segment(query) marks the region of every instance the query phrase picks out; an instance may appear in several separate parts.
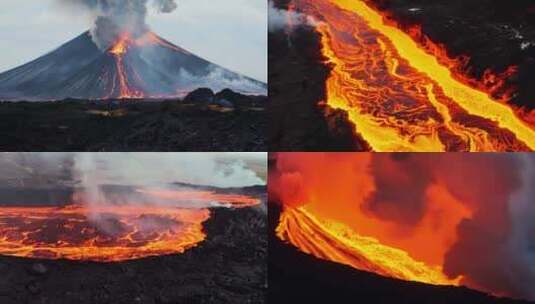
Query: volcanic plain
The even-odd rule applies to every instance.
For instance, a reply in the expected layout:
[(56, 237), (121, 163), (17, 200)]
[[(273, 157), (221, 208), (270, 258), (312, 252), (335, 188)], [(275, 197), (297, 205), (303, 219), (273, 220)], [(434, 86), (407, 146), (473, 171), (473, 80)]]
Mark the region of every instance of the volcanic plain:
[(264, 132), (267, 123), (264, 110), (267, 97), (242, 95), (227, 89), (216, 94), (208, 89), (200, 89), (192, 92), (181, 100), (116, 100), (94, 101), (69, 99), (61, 101), (39, 102), (0, 102), (0, 124), (1, 132), (0, 149), (4, 151), (188, 151), (267, 151)]

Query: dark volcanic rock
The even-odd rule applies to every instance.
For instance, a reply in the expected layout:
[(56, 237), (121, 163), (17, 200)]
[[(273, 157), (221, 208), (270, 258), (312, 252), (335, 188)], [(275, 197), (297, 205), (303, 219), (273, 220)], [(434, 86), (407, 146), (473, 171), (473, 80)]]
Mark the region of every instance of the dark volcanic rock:
[(208, 108), (204, 102), (189, 104), (173, 101), (121, 101), (117, 103), (100, 102), (70, 101), (68, 102), (48, 102), (32, 103), (28, 102), (0, 103), (0, 151), (11, 151), (138, 151), (266, 151), (265, 131), (267, 127), (267, 118), (263, 107), (243, 108), (238, 111), (224, 111)]
[(48, 271), (47, 267), (41, 263), (36, 263), (31, 266), (30, 271), (31, 274), (39, 275), (43, 275), (47, 273)]
[(215, 95), (215, 100), (220, 102), (224, 100), (231, 103), (234, 106), (239, 109), (244, 109), (250, 107), (263, 107), (267, 101), (265, 96), (250, 96), (241, 94), (233, 91), (229, 89), (225, 89)]
[(189, 93), (183, 100), (183, 102), (190, 103), (209, 103), (213, 101), (214, 97), (214, 93), (211, 89), (207, 88), (199, 88)]
[[(210, 303), (264, 303), (267, 291), (267, 236), (266, 213), (259, 207), (235, 209), (220, 208), (212, 210), (212, 217), (204, 224), (207, 239), (198, 246), (181, 254), (146, 258), (138, 260), (115, 263), (100, 263), (57, 260), (38, 260), (0, 256), (0, 266), (5, 265), (0, 276), (0, 304), (21, 303), (49, 303), (60, 304), (64, 303), (95, 304), (106, 303), (123, 304), (141, 303), (145, 304)], [(46, 274), (37, 276), (26, 271), (38, 263), (47, 269)]]

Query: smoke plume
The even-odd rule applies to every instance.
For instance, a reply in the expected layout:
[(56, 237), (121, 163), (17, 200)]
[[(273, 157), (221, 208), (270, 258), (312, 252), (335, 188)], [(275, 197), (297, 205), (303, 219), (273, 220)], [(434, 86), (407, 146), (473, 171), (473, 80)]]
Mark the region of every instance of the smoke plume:
[(162, 13), (169, 13), (173, 11), (177, 8), (177, 4), (175, 0), (58, 0), (63, 5), (78, 8), (89, 11), (94, 20), (94, 24), (91, 30), (92, 37), (97, 46), (102, 50), (108, 49), (112, 43), (116, 41), (118, 36), (125, 32), (129, 33), (132, 37), (138, 37), (148, 31), (149, 27), (146, 23), (146, 18), (148, 11), (148, 5), (152, 5), (157, 12)]
[(276, 156), (276, 170), (270, 171), (269, 197), (292, 207), (304, 205), (318, 215), (342, 222), (361, 234), (377, 238), (384, 244), (405, 250), (413, 257), (431, 265), (442, 266), (444, 273), (452, 279), (462, 277), (461, 284), (495, 294), (535, 300), (535, 268), (535, 189), (535, 157), (528, 154), (394, 154), (382, 154), (350, 153), (342, 154), (308, 153), (281, 153)]

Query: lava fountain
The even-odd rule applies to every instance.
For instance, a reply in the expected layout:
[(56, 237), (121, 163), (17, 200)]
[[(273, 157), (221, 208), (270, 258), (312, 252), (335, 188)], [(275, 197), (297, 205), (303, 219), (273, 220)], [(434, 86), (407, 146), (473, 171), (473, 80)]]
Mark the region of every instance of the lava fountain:
[(62, 259), (110, 262), (129, 260), (160, 255), (177, 254), (196, 246), (206, 238), (202, 224), (211, 217), (207, 206), (238, 207), (254, 206), (260, 202), (257, 198), (236, 194), (221, 194), (210, 191), (182, 191), (151, 189), (145, 189), (138, 192), (159, 201), (178, 202), (199, 206), (199, 208), (182, 208), (172, 204), (159, 204), (151, 205), (130, 203), (126, 205), (102, 204), (93, 205), (82, 202), (60, 207), (42, 206), (33, 207), (23, 206), (0, 206), (0, 254), (13, 256), (44, 259)]
[(535, 149), (535, 128), (522, 119), (516, 110), (505, 103), (508, 93), (499, 94), (505, 79), (515, 72), (514, 66), (500, 76), (487, 71), (483, 80), (474, 80), (464, 75), (462, 69), (466, 60), (449, 58), (446, 49), (423, 36), (418, 28), (403, 31), (379, 12), (361, 0), (293, 0), (290, 7), (313, 17), (320, 22), (317, 29), (321, 37), (322, 52), (327, 62), (332, 68), (326, 83), (326, 103), (332, 108), (347, 112), (349, 120), (354, 124), (356, 132), (365, 140), (374, 151), (526, 151)]
[(282, 203), (282, 210), (276, 230), (277, 237), (310, 255), (388, 277), (437, 285), (462, 285), (496, 295), (531, 299), (535, 297), (531, 287), (535, 279), (529, 244), (534, 241), (529, 217), (534, 215), (530, 185), (533, 180), (532, 169), (535, 165), (535, 160), (527, 155), (489, 154), (462, 154), (456, 153), (434, 154), (318, 153), (277, 153), (274, 168), (270, 168), (269, 183), (269, 201)]

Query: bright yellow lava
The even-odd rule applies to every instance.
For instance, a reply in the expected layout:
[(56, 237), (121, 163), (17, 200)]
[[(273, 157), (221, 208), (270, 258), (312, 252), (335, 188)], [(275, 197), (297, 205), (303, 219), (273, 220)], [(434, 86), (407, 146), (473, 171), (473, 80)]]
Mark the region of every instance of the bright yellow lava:
[(288, 242), (297, 247), (302, 251), (320, 258), (348, 265), (357, 269), (376, 273), (385, 276), (405, 280), (438, 285), (459, 285), (461, 278), (451, 280), (444, 275), (440, 266), (432, 266), (415, 260), (405, 251), (382, 244), (375, 238), (362, 236), (343, 224), (317, 218), (304, 207), (283, 210), (276, 230), (277, 236), (281, 239)]
[[(394, 26), (387, 24), (380, 13), (361, 0), (295, 0), (303, 10), (326, 22), (317, 27), (322, 37), (323, 53), (333, 67), (327, 83), (327, 104), (333, 108), (346, 111), (358, 132), (374, 151), (415, 151), (419, 152), (455, 150), (468, 151), (499, 151), (535, 149), (535, 130), (517, 116), (512, 108), (495, 100), (488, 94), (471, 87), (455, 78), (447, 66), (441, 64), (434, 55), (430, 54), (406, 33)], [(470, 121), (455, 121), (452, 116), (460, 111), (475, 117)], [(374, 36), (370, 31), (375, 31), (380, 34)], [(355, 20), (349, 14), (354, 14)]]

